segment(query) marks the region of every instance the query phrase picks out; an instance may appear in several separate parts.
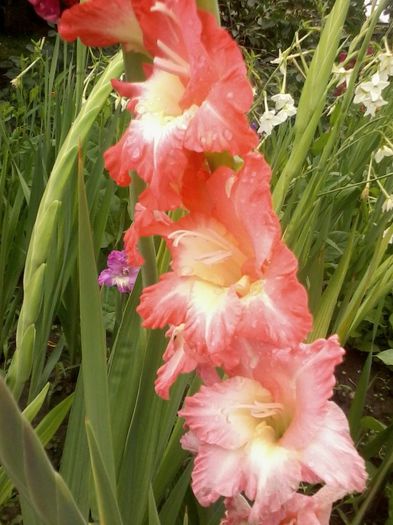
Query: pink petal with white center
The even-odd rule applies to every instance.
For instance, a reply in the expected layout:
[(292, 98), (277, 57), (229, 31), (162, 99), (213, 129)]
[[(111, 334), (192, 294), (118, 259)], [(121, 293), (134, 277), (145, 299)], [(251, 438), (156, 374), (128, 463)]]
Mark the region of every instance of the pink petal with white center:
[(190, 279), (179, 277), (171, 273), (162, 275), (159, 282), (144, 289), (137, 311), (143, 319), (143, 326), (151, 328), (163, 328), (166, 324), (177, 325), (182, 324), (185, 320), (186, 316), (186, 312), (193, 283)]
[(184, 217), (172, 225), (172, 231), (168, 236), (171, 242), (170, 249), (173, 260), (172, 269), (181, 275), (189, 275), (221, 287), (228, 287), (237, 282), (242, 276), (242, 267), (247, 258), (239, 248), (239, 244), (236, 238), (219, 222), (212, 217), (195, 213)]
[(348, 423), (344, 414), (340, 408), (333, 402), (328, 402), (322, 423), (319, 431), (305, 448), (302, 453), (302, 461), (307, 467), (313, 471), (326, 483), (331, 486), (345, 489), (348, 493), (356, 491), (360, 492), (364, 490), (367, 477), (364, 460), (360, 456), (356, 450), (349, 433)]
[[(301, 481), (301, 466), (296, 453), (269, 441), (263, 434), (260, 438), (255, 439), (250, 443), (245, 462), (242, 468), (244, 475), (245, 485), (242, 489), (247, 497), (254, 502), (250, 515), (250, 521), (257, 520), (262, 512), (273, 512), (278, 510), (291, 496), (298, 488)], [(262, 427), (261, 432), (267, 432), (268, 428), (264, 429)]]
[(62, 15), (60, 20), (58, 29), (62, 38), (68, 41), (72, 41), (79, 37), (86, 46), (108, 46), (119, 43), (123, 44), (127, 50), (144, 51), (142, 32), (134, 12), (131, 0), (90, 0), (87, 2), (77, 4), (66, 10)]
[[(211, 76), (210, 66), (205, 49), (201, 42), (201, 24), (194, 0), (166, 0), (154, 2), (151, 9), (138, 9), (137, 12), (144, 35), (144, 40), (146, 47), (154, 57), (154, 64), (156, 68), (163, 70), (167, 69), (173, 72), (177, 69), (180, 76), (185, 75), (199, 78), (202, 87), (206, 83), (205, 79)], [(145, 0), (137, 0), (137, 4), (142, 6)]]
[[(247, 285), (241, 295), (242, 309), (242, 317), (236, 333), (249, 339), (253, 339), (280, 346), (287, 346), (296, 344), (303, 340), (312, 327), (312, 319), (308, 309), (308, 300), (306, 291), (297, 279), (295, 274), (287, 274), (287, 270), (293, 269), (295, 258), (282, 242), (278, 241), (270, 259), (268, 269), (264, 277)], [(281, 260), (284, 254), (287, 261), (287, 266), (284, 270), (284, 274), (278, 274), (278, 269), (274, 267), (276, 259)]]
[(185, 336), (189, 345), (194, 348), (196, 352), (203, 352), (207, 351), (213, 366), (223, 366), (226, 362), (229, 366), (233, 366), (237, 359), (235, 355), (222, 353), (223, 349), (228, 346), (234, 333), (241, 314), (240, 305), (235, 294), (232, 290), (215, 286), (203, 281), (194, 280), (189, 298), (185, 323)]
[[(120, 184), (129, 183), (128, 172), (133, 169), (137, 171), (138, 175), (150, 185), (150, 190), (154, 195), (161, 209), (172, 209), (180, 204), (179, 195), (183, 173), (188, 163), (188, 153), (183, 146), (185, 130), (195, 111), (192, 107), (184, 113), (179, 113), (175, 107), (172, 115), (165, 115), (155, 107), (145, 107), (143, 113), (131, 122), (128, 128), (118, 143), (107, 150), (104, 155), (106, 168), (114, 180)], [(155, 83), (154, 92), (158, 83), (163, 84), (177, 82), (176, 77), (159, 71), (145, 83)], [(146, 102), (139, 101), (136, 107), (147, 106), (152, 106), (153, 102), (150, 100)], [(168, 97), (162, 95), (153, 99), (159, 98), (165, 106)]]
[(241, 488), (244, 483), (244, 476), (242, 470), (242, 464), (245, 458), (243, 449), (232, 450), (228, 450), (212, 445), (207, 445), (200, 443), (198, 450), (198, 454), (195, 459), (194, 467), (192, 475), (192, 485), (193, 491), (200, 504), (204, 506), (208, 506), (216, 501), (220, 496), (231, 497), (241, 492)]
[(253, 438), (255, 430), (255, 418), (251, 415), (252, 407), (268, 412), (276, 408), (269, 393), (256, 381), (241, 377), (235, 377), (223, 382), (219, 382), (209, 387), (202, 386), (199, 392), (191, 397), (186, 397), (183, 408), (179, 412), (179, 416), (184, 417), (188, 428), (203, 442), (223, 447), (227, 449), (235, 449), (243, 446)]

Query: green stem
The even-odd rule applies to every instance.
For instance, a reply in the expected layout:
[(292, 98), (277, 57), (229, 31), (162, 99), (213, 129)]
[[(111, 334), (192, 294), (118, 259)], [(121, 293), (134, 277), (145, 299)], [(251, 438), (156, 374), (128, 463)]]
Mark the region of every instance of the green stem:
[(218, 2), (217, 0), (197, 0), (197, 4), (198, 8), (211, 12), (215, 17), (219, 25), (220, 25), (220, 16)]

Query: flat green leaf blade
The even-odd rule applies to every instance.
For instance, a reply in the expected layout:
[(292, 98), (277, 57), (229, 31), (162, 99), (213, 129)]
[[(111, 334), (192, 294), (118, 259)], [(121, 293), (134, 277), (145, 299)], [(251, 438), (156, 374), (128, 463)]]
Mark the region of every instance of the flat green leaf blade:
[(101, 452), (99, 450), (96, 438), (95, 438), (93, 429), (88, 419), (86, 422), (86, 429), (89, 448), (93, 474), (93, 478), (96, 496), (100, 521), (100, 525), (123, 525), (115, 494), (112, 489), (111, 483), (106, 470)]
[(2, 430), (0, 434), (0, 460), (18, 490), (40, 516), (44, 525), (87, 525), (79, 511), (65, 482), (53, 468), (38, 438), (30, 425), (20, 412), (16, 403), (5, 384), (4, 380), (0, 377), (0, 426)]
[(161, 525), (170, 525), (175, 524), (184, 501), (187, 489), (189, 485), (193, 464), (191, 461), (189, 463), (170, 493), (160, 512), (160, 517)]
[(145, 332), (140, 326), (140, 319), (135, 311), (138, 304), (141, 288), (141, 279), (139, 275), (132, 293), (128, 299), (111, 353), (108, 382), (110, 409), (113, 433), (113, 440), (116, 470), (119, 471), (128, 432), (130, 426), (138, 392), (140, 376), (145, 354), (146, 341)]
[(153, 490), (151, 484), (149, 490), (149, 495), (148, 499), (149, 499), (148, 509), (149, 519), (149, 525), (161, 525), (160, 519), (158, 513), (154, 496)]
[[(73, 398), (73, 393), (53, 408), (42, 420), (35, 429), (37, 435), (44, 447), (47, 444), (56, 432), (66, 416), (71, 406)], [(1, 505), (10, 498), (13, 486), (2, 466), (0, 469), (0, 505)], [(36, 413), (41, 405), (47, 392), (49, 385), (49, 383), (31, 404), (24, 410), (23, 414), (29, 422), (35, 417)]]
[(90, 225), (88, 208), (83, 177), (80, 168), (78, 180), (79, 210), (79, 225), (78, 252), (80, 292), (81, 347), (82, 351), (82, 369), (86, 415), (92, 426), (99, 450), (113, 490), (116, 491), (114, 459), (109, 406), (106, 354), (106, 344), (105, 331), (98, 285), (98, 281), (94, 252), (94, 248)]

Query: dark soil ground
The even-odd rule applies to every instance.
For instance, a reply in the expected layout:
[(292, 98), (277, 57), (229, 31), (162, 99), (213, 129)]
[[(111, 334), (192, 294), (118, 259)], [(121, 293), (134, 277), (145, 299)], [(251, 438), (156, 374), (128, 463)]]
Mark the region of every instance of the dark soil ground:
[[(393, 413), (393, 371), (375, 358), (372, 365), (370, 381), (365, 404), (364, 416), (371, 416), (386, 425), (392, 423)], [(366, 353), (354, 350), (348, 350), (343, 363), (336, 371), (337, 383), (335, 390), (334, 399), (343, 409), (348, 415), (348, 413), (367, 355)], [(388, 503), (384, 494), (379, 494), (375, 500), (372, 507), (366, 516), (363, 525), (393, 525), (393, 523), (387, 523), (388, 513)], [(330, 525), (344, 525), (341, 518), (333, 514)], [(366, 442), (368, 437), (366, 434), (361, 442)], [(393, 476), (391, 472), (389, 481), (393, 481)]]

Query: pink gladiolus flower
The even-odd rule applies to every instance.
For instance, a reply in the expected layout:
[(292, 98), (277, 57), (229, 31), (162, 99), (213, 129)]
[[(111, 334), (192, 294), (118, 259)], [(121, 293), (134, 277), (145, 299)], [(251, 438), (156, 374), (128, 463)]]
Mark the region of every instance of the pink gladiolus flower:
[[(229, 168), (221, 167), (205, 181), (200, 181), (201, 188), (188, 188), (182, 197), (191, 213), (167, 226), (166, 238), (172, 255), (172, 272), (162, 275), (160, 282), (144, 290), (138, 310), (146, 327), (157, 328), (167, 325), (184, 326), (182, 334), (186, 343), (184, 349), (190, 348), (212, 366), (222, 366), (227, 370), (234, 367), (240, 360), (233, 342), (236, 336), (263, 343), (266, 347), (291, 345), (301, 342), (311, 327), (311, 316), (308, 310), (306, 292), (296, 278), (297, 260), (280, 239), (280, 227), (272, 208), (269, 187), (270, 169), (259, 154), (248, 154), (244, 166), (237, 175)], [(163, 235), (163, 221), (160, 221), (160, 234)], [(153, 233), (149, 223), (148, 234)]]
[(120, 185), (126, 185), (130, 183), (129, 170), (135, 170), (148, 184), (157, 201), (159, 209), (172, 209), (180, 204), (179, 194), (184, 171), (192, 160), (192, 153), (228, 151), (232, 154), (244, 154), (258, 144), (257, 134), (249, 127), (245, 114), (252, 104), (252, 90), (246, 75), (246, 69), (240, 52), (236, 44), (226, 31), (218, 26), (213, 16), (203, 11), (197, 12), (194, 0), (168, 0), (155, 2), (150, 13), (140, 17), (146, 47), (154, 57), (151, 75), (145, 82), (135, 83), (112, 82), (120, 94), (130, 99), (129, 108), (135, 116), (120, 141), (105, 153), (105, 165), (113, 179)]
[[(262, 515), (277, 512), (293, 497), (301, 482), (324, 483), (343, 492), (363, 491), (365, 484), (366, 475), (363, 461), (354, 448), (345, 415), (337, 405), (329, 400), (335, 381), (333, 373), (335, 366), (341, 362), (344, 351), (334, 336), (327, 340), (318, 340), (310, 345), (302, 344), (293, 349), (277, 350), (259, 361), (251, 377), (236, 376), (211, 386), (203, 386), (199, 393), (186, 399), (183, 409), (179, 412), (197, 443), (197, 452), (192, 479), (193, 490), (201, 505), (210, 505), (221, 496), (232, 497), (242, 493), (254, 503), (249, 517), (252, 524)], [(184, 447), (191, 439), (187, 438)]]
[(139, 272), (140, 267), (133, 267), (128, 264), (126, 253), (123, 251), (119, 251), (113, 250), (108, 257), (108, 268), (101, 272), (98, 278), (98, 282), (100, 286), (107, 286), (109, 287), (116, 286), (121, 293), (128, 293), (132, 291)]
[(76, 5), (64, 12), (60, 20), (58, 29), (61, 36), (64, 40), (72, 41), (79, 37), (85, 45), (92, 46), (109, 46), (120, 42), (127, 50), (144, 51), (142, 32), (132, 5), (139, 1), (123, 0), (90, 0)]

